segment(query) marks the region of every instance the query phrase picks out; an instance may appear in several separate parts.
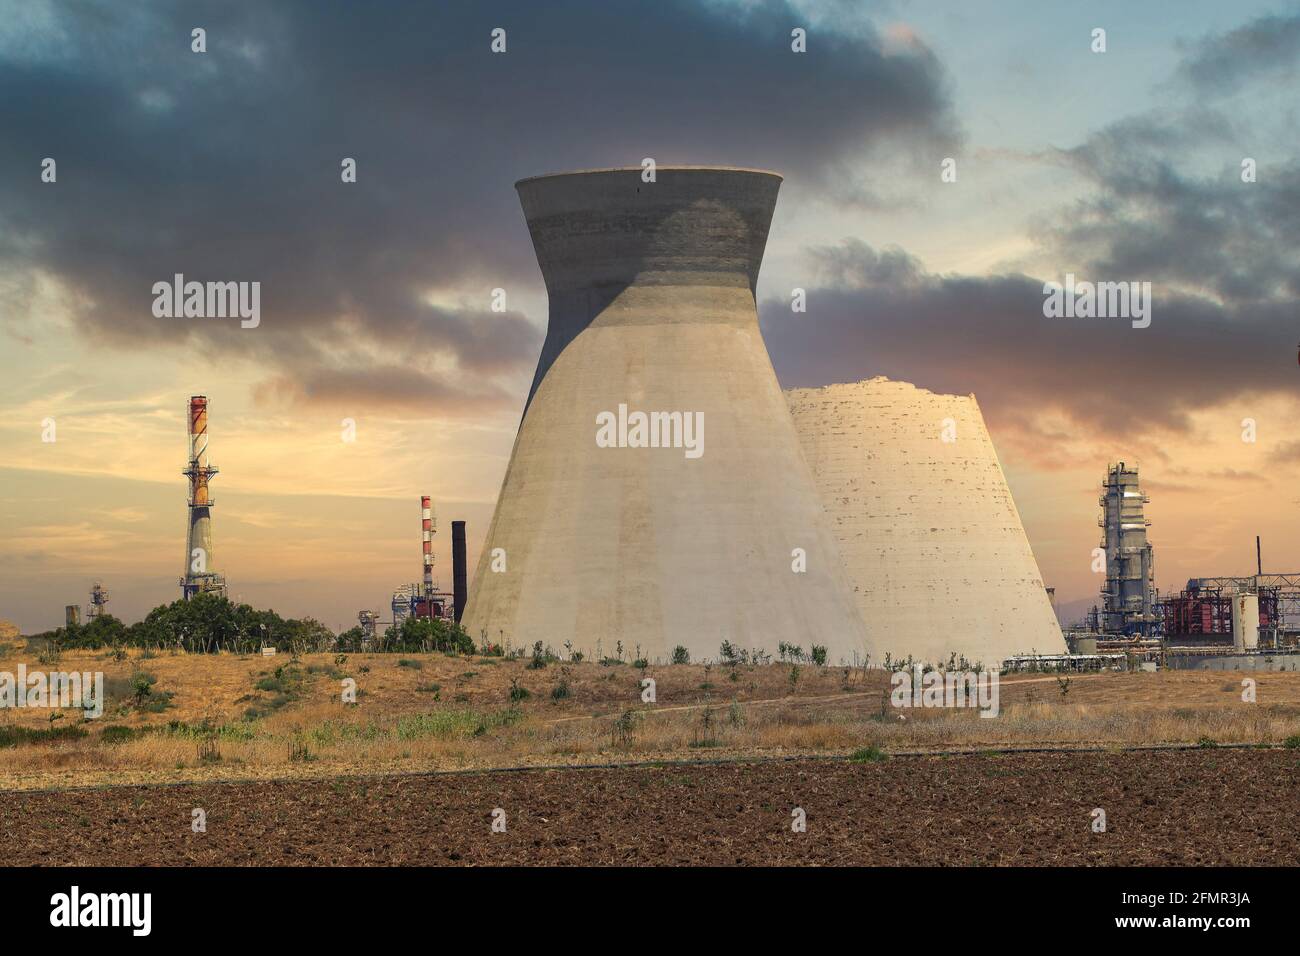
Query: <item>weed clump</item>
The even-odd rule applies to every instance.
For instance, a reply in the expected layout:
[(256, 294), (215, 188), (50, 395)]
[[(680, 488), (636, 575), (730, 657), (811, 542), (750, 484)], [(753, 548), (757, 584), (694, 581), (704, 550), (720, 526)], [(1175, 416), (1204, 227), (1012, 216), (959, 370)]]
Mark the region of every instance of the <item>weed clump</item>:
[(882, 762), (888, 759), (888, 755), (883, 751), (874, 745), (856, 749), (850, 756), (850, 761), (856, 763), (867, 763)]
[(529, 691), (518, 683), (518, 678), (512, 677), (508, 694), (509, 700), (512, 704), (516, 704), (528, 699), (532, 696)]

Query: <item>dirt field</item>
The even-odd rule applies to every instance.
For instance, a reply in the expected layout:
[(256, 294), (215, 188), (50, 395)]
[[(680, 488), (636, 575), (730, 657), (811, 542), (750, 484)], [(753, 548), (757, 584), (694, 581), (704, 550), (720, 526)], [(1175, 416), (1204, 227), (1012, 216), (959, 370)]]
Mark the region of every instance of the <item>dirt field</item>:
[[(896, 758), (856, 764), (841, 759), (393, 776), (312, 781), (248, 782), (0, 794), (0, 824), (10, 865), (294, 865), (444, 864), (453, 865), (789, 865), (1044, 865), (1298, 865), (1300, 856), (1294, 817), (1300, 756), (1295, 750), (1202, 749), (1177, 752), (991, 755)], [(792, 809), (806, 811), (807, 832), (791, 832)], [(206, 810), (207, 832), (193, 833), (192, 809)], [(1093, 808), (1106, 811), (1106, 833), (1091, 831)], [(493, 809), (505, 810), (506, 833), (491, 832)]]

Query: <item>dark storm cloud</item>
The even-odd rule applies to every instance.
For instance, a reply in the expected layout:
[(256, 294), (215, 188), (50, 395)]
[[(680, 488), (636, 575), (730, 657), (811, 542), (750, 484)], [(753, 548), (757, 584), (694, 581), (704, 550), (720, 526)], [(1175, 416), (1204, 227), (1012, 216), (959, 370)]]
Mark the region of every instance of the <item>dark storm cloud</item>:
[[(952, 128), (940, 66), (922, 45), (887, 53), (873, 35), (810, 34), (809, 54), (790, 53), (790, 28), (802, 21), (781, 1), (735, 8), (695, 4), (520, 3), (64, 4), (51, 22), (12, 28), (0, 53), (0, 270), (44, 270), (62, 279), (87, 305), (77, 318), (82, 332), (106, 344), (142, 349), (199, 341), (216, 353), (268, 362), (276, 369), (264, 393), (322, 402), (371, 394), (377, 403), (429, 396), (431, 413), (450, 383), (489, 399), (535, 360), (540, 335), (522, 314), (486, 312), (491, 288), (540, 294), (540, 280), (511, 183), (523, 176), (565, 168), (681, 161), (771, 166), (812, 184), (834, 184), (839, 167), (863, 150), (890, 144), (946, 141)], [(178, 273), (196, 281), (261, 281), (262, 325), (250, 331), (231, 321), (153, 318), (151, 286)], [(58, 185), (38, 182), (39, 162), (48, 155), (58, 161)], [(441, 389), (426, 394), (435, 356), (454, 359), (455, 372), (439, 362)], [(357, 159), (359, 183), (340, 183), (340, 159)], [(490, 31), (506, 28), (508, 53), (489, 53)], [(206, 28), (208, 53), (190, 53), (190, 30)], [(472, 297), (470, 308), (428, 304)]]
[(1248, 80), (1281, 72), (1293, 73), (1300, 60), (1300, 14), (1261, 17), (1231, 32), (1209, 36), (1192, 44), (1178, 72), (1201, 94), (1227, 94), (1235, 91)]
[[(1156, 110), (1118, 120), (1051, 158), (1080, 175), (1090, 191), (1078, 202), (1052, 209), (1031, 230), (1043, 252), (1083, 281), (1151, 282), (1155, 299), (1152, 326), (1137, 330), (1125, 319), (1050, 319), (1043, 316), (1044, 280), (1061, 281), (1062, 275), (935, 275), (901, 249), (876, 250), (856, 240), (809, 250), (820, 279), (808, 292), (808, 314), (792, 314), (787, 300), (763, 302), (764, 332), (783, 385), (814, 385), (882, 374), (943, 392), (975, 393), (991, 419), (1048, 448), (1071, 436), (1053, 435), (1042, 413), (1054, 410), (1088, 432), (1123, 437), (1136, 430), (1187, 429), (1190, 413), (1249, 395), (1296, 394), (1295, 348), (1300, 332), (1300, 164), (1294, 154), (1257, 156), (1256, 182), (1242, 182), (1240, 159), (1250, 153), (1249, 116), (1197, 104), (1192, 108)], [(1199, 43), (1180, 68), (1180, 74), (1225, 90), (1246, 81), (1269, 82), (1269, 71), (1295, 58), (1292, 22), (1273, 18)], [(1295, 449), (1289, 445), (1277, 453), (1276, 462), (1290, 461)]]
[(1237, 304), (1277, 301), (1300, 295), (1300, 163), (1293, 157), (1257, 157), (1256, 182), (1242, 182), (1241, 146), (1228, 143), (1217, 144), (1218, 154), (1233, 159), (1214, 175), (1194, 175), (1181, 171), (1172, 160), (1184, 149), (1207, 147), (1206, 140), (1217, 141), (1213, 126), (1204, 125), (1205, 115), (1198, 112), (1167, 119), (1154, 115), (1125, 119), (1093, 135), (1080, 146), (1061, 154), (1067, 163), (1095, 186), (1094, 195), (1052, 215), (1037, 236), (1066, 261), (1081, 262), (1092, 273), (1109, 278), (1136, 278), (1167, 283)]
[(975, 277), (936, 275), (899, 249), (879, 252), (853, 239), (836, 248), (814, 250), (812, 256), (827, 284), (807, 289), (807, 314), (793, 314), (788, 300), (766, 300), (761, 309), (765, 337), (783, 386), (810, 386), (884, 375), (938, 391), (976, 395), (991, 420), (1039, 433), (1035, 419), (1046, 410), (1060, 411), (1083, 427), (1117, 436), (1147, 428), (1186, 428), (1188, 413), (1246, 394), (1295, 390), (1295, 310), (1287, 303), (1256, 305), (1247, 310), (1155, 287), (1152, 326), (1135, 330), (1127, 319), (1045, 318), (1043, 280), (1023, 275)]

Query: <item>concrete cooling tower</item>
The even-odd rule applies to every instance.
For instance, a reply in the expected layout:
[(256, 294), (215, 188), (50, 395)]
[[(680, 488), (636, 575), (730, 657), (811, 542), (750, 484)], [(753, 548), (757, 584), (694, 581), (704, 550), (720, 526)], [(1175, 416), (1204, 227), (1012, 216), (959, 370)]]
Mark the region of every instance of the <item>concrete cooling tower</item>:
[(680, 644), (695, 658), (717, 658), (721, 641), (775, 655), (779, 642), (826, 646), (830, 663), (859, 661), (868, 647), (839, 555), (758, 327), (754, 291), (781, 177), (755, 170), (659, 166), (656, 182), (643, 182), (640, 168), (570, 173), (527, 179), (516, 184), (550, 299), (548, 330), (462, 624), (472, 637), (528, 647), (538, 640), (559, 650), (567, 640), (590, 657), (598, 650), (667, 661)]
[(906, 383), (876, 377), (868, 381), (789, 391), (787, 396), (804, 451), (833, 524), (860, 609), (874, 647), (895, 657), (941, 662), (954, 652), (990, 666), (1017, 652), (1064, 653), (1064, 640), (996, 453), (975, 398), (935, 394)]

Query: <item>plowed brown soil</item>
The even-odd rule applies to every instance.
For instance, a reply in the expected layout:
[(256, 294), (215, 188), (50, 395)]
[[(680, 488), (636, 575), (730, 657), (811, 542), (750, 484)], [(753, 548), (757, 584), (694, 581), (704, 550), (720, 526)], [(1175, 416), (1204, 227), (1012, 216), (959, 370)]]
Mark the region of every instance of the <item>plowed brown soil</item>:
[[(0, 794), (0, 827), (10, 865), (282, 865), (287, 864), (678, 865), (976, 865), (1300, 865), (1300, 825), (1295, 824), (1300, 756), (1295, 750), (1205, 749), (1173, 752), (1056, 753), (898, 757), (879, 763), (815, 760), (393, 776), (269, 782), (214, 783)], [(192, 810), (206, 811), (206, 833), (191, 832)], [(791, 832), (793, 809), (806, 811), (807, 832)], [(491, 832), (494, 807), (505, 811), (506, 833)], [(1106, 833), (1091, 830), (1095, 807), (1106, 813)]]

